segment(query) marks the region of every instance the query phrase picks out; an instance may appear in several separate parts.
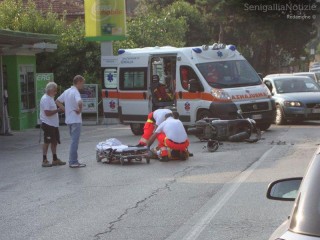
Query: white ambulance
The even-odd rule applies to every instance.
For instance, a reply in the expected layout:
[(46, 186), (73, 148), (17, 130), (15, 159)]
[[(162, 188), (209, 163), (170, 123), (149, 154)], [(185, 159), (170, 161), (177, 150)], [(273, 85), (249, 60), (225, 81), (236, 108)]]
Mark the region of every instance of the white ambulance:
[(119, 118), (121, 123), (130, 124), (133, 134), (142, 134), (143, 125), (147, 118), (148, 113), (159, 108), (175, 107), (180, 115), (180, 120), (187, 126), (194, 124), (197, 120), (207, 117), (212, 117), (224, 119), (237, 119), (237, 111), (242, 110), (244, 117), (254, 118), (262, 130), (268, 129), (274, 120), (275, 114), (275, 104), (268, 89), (262, 82), (261, 78), (242, 55), (236, 49), (234, 45), (215, 44), (196, 47), (177, 48), (168, 46), (164, 47), (151, 47), (135, 49), (120, 49), (117, 56), (108, 57), (102, 55), (101, 62), (104, 77), (102, 94), (103, 98), (104, 113), (106, 118)]

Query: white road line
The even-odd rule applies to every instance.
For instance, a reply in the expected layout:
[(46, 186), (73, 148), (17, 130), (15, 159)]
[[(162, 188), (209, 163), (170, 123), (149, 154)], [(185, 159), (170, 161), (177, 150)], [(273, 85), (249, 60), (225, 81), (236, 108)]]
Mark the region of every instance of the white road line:
[[(218, 202), (216, 202), (213, 196), (198, 212), (205, 214), (199, 217), (197, 216), (198, 219), (195, 224), (186, 224), (181, 227), (184, 228), (177, 231), (177, 232), (170, 236), (167, 240), (172, 240), (176, 239), (183, 240), (195, 240), (199, 237), (203, 230), (207, 227), (217, 214), (230, 199), (237, 190), (241, 185), (261, 164), (274, 149), (277, 146), (274, 146), (267, 151), (253, 164), (246, 170), (240, 174), (237, 178), (232, 180), (233, 181), (226, 183), (232, 185), (226, 189), (223, 194), (218, 200)], [(185, 229), (191, 229), (183, 237), (181, 236)]]

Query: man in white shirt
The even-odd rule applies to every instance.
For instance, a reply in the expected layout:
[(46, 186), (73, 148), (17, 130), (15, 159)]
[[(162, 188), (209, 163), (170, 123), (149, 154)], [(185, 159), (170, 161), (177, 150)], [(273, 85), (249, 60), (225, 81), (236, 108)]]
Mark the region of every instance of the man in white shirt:
[(87, 166), (85, 164), (79, 163), (78, 158), (78, 152), (77, 154), (78, 149), (79, 141), (81, 133), (82, 119), (82, 109), (83, 105), (81, 97), (79, 90), (83, 89), (84, 84), (86, 80), (80, 75), (76, 75), (73, 80), (73, 86), (66, 90), (60, 95), (56, 101), (56, 103), (60, 108), (64, 109), (66, 118), (65, 122), (68, 125), (71, 138), (71, 142), (69, 156), (69, 167), (74, 168), (78, 168)]
[[(160, 161), (164, 162), (168, 161), (168, 148), (175, 150), (180, 151), (180, 153), (188, 153), (187, 149), (189, 145), (188, 137), (182, 122), (178, 119), (175, 119), (173, 113), (167, 113), (165, 116), (165, 120), (159, 125), (152, 136), (148, 142), (148, 146), (149, 148), (152, 144), (157, 137), (159, 143), (158, 147), (160, 148), (161, 153), (161, 157)], [(178, 113), (176, 113), (177, 117), (178, 118)]]
[[(46, 92), (42, 97), (40, 101), (40, 119), (42, 123), (41, 126), (44, 132), (43, 156), (42, 167), (48, 167), (62, 165), (67, 164), (59, 159), (58, 158), (56, 152), (58, 142), (60, 145), (59, 123), (59, 119), (58, 114), (60, 110), (55, 103), (54, 98), (57, 92), (57, 84), (53, 82), (49, 82), (46, 86), (45, 90)], [(53, 159), (52, 164), (47, 160), (47, 156), (48, 148), (51, 143), (51, 148)]]

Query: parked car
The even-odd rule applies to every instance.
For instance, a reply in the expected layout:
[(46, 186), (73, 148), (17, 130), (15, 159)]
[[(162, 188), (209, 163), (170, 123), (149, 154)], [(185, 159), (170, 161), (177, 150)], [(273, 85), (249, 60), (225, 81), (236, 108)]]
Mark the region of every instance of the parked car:
[(267, 195), (268, 199), (284, 201), (295, 201), (291, 214), (278, 228), (271, 236), (269, 240), (320, 240), (320, 190), (319, 186), (320, 182), (320, 155), (318, 152), (313, 158), (304, 177), (291, 178), (278, 180), (270, 184), (268, 188)]
[(293, 73), (293, 75), (300, 76), (306, 76), (311, 78), (316, 82), (319, 84), (320, 82), (320, 72), (295, 72), (297, 73)]
[(314, 62), (311, 64), (311, 68), (320, 67), (320, 63), (318, 62)]
[(283, 75), (278, 76), (276, 75), (268, 75), (263, 80), (266, 86), (269, 88), (276, 103), (276, 116), (275, 123), (279, 125), (284, 124), (289, 120), (292, 121), (317, 120), (320, 119), (320, 87), (315, 81), (308, 77), (303, 76)]
[(310, 68), (309, 71), (310, 72), (320, 72), (320, 67), (312, 67), (314, 68)]

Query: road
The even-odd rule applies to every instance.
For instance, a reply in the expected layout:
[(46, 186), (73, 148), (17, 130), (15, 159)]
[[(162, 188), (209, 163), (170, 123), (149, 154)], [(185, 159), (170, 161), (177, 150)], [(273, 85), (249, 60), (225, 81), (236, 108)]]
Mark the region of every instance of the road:
[[(84, 126), (79, 151), (80, 160), (88, 165), (82, 169), (71, 169), (66, 166), (47, 168), (41, 168), (42, 153), (38, 143), (39, 131), (35, 129), (16, 133), (11, 137), (0, 137), (0, 240), (53, 239), (101, 240), (106, 239), (129, 240), (210, 240), (246, 240), (267, 239), (276, 228), (290, 213), (292, 203), (270, 201), (265, 198), (266, 188), (271, 181), (281, 178), (297, 176), (303, 176), (307, 166), (320, 141), (319, 130), (320, 122), (311, 122), (299, 125), (275, 127), (264, 133), (262, 141), (255, 144), (241, 143), (224, 143), (216, 153), (210, 153), (203, 149), (204, 144), (192, 136), (190, 149), (195, 156), (186, 161), (175, 161), (164, 163), (154, 160), (148, 165), (144, 162), (122, 166), (116, 163), (109, 165), (95, 162), (95, 147), (98, 142), (114, 137), (125, 143), (132, 144), (137, 143), (138, 137), (132, 135), (128, 127), (123, 125), (103, 126)], [(62, 143), (58, 150), (58, 156), (66, 160), (70, 143), (66, 127), (61, 127)]]

